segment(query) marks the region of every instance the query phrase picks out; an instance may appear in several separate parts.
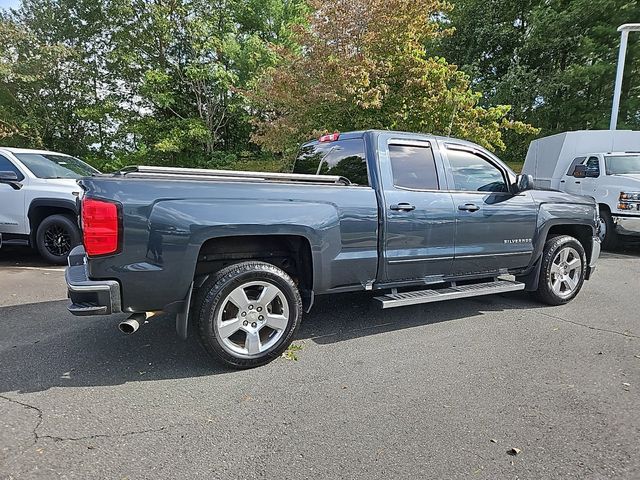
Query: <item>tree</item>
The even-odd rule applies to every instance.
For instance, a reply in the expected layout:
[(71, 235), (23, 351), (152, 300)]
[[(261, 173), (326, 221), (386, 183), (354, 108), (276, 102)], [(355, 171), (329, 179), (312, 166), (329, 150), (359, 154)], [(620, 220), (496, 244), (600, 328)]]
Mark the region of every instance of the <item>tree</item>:
[(24, 0), (20, 8), (0, 15), (0, 131), (4, 144), (44, 147), (87, 157), (99, 166), (109, 162), (112, 169), (127, 163), (153, 163), (192, 166), (217, 166), (257, 148), (249, 142), (251, 110), (241, 91), (249, 88), (260, 71), (275, 60), (268, 45), (284, 45), (291, 41), (291, 25), (301, 22), (307, 12), (304, 0), (132, 0)]
[(117, 60), (128, 94), (125, 101), (131, 114), (124, 121), (123, 128), (130, 133), (135, 160), (143, 151), (146, 163), (163, 163), (196, 166), (221, 166), (238, 152), (249, 149), (250, 114), (244, 98), (238, 91), (247, 88), (261, 69), (273, 63), (273, 56), (267, 46), (271, 43), (278, 45), (288, 42), (290, 25), (304, 16), (304, 3), (300, 0), (241, 1), (237, 0), (163, 0), (118, 1), (115, 16), (120, 20), (114, 31), (113, 39), (116, 46), (113, 55)]
[(262, 114), (256, 122), (254, 141), (270, 151), (284, 152), (321, 131), (381, 128), (454, 135), (473, 140), (491, 149), (503, 149), (502, 131), (531, 132), (531, 126), (505, 118), (511, 108), (507, 105), (484, 107), (478, 105), (482, 95), (470, 89), (470, 78), (442, 57), (430, 56), (426, 46), (449, 33), (437, 19), (450, 9), (449, 3), (437, 0), (329, 0), (314, 2), (315, 11), (309, 21), (309, 27), (299, 30), (296, 37), (301, 49), (279, 49), (280, 62), (265, 75), (257, 85), (251, 97)]
[[(484, 94), (482, 105), (506, 102), (513, 104), (512, 115), (541, 128), (540, 136), (568, 130), (608, 128), (609, 123), (619, 39), (616, 29), (620, 24), (637, 21), (640, 16), (640, 3), (630, 0), (458, 0), (448, 18), (456, 32), (442, 41), (440, 51), (474, 78), (474, 83)], [(623, 90), (619, 128), (638, 128), (640, 124), (640, 84), (637, 80), (640, 73), (640, 41), (630, 37)], [(510, 158), (523, 160), (529, 138), (524, 142), (509, 137)]]
[(4, 142), (38, 147), (47, 146), (77, 154), (82, 153), (89, 127), (78, 112), (87, 106), (85, 102), (87, 84), (79, 66), (77, 51), (60, 43), (44, 43), (39, 36), (20, 21), (10, 21), (6, 18), (0, 18), (0, 123), (4, 128), (0, 133)]

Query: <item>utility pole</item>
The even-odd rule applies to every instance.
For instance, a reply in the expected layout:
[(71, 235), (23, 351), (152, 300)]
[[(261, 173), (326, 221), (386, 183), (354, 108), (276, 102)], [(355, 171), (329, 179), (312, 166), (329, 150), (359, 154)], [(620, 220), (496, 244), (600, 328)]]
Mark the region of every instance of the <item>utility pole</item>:
[(629, 32), (634, 31), (640, 31), (640, 23), (634, 24), (623, 24), (616, 30), (621, 33), (621, 37), (617, 68), (616, 79), (614, 91), (612, 110), (610, 124), (610, 130), (616, 130), (619, 112), (620, 100), (622, 85), (628, 38)]

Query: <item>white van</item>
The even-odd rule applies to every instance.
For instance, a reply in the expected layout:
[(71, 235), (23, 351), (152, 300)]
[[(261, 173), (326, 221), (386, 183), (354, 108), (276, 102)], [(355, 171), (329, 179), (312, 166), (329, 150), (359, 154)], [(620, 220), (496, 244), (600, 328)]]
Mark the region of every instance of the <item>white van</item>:
[(76, 182), (78, 178), (100, 173), (96, 169), (74, 157), (50, 151), (0, 147), (0, 243), (30, 245), (36, 248), (44, 259), (51, 263), (64, 264), (71, 249), (81, 241), (77, 220), (76, 199), (80, 192), (80, 188)]
[(604, 248), (614, 248), (618, 245), (621, 235), (640, 235), (640, 131), (587, 130), (562, 133), (534, 140), (529, 147), (522, 173), (533, 175), (536, 188), (558, 190), (579, 195), (594, 197), (600, 206), (600, 235)]

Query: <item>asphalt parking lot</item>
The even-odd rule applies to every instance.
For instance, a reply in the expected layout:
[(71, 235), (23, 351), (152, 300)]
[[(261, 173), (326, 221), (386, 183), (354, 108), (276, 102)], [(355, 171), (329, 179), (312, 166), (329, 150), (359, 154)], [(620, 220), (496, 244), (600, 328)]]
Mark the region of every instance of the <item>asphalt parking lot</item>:
[[(282, 358), (265, 367), (248, 371), (230, 371), (210, 362), (192, 334), (186, 343), (175, 337), (171, 318), (156, 318), (133, 336), (124, 336), (115, 328), (120, 317), (81, 319), (67, 313), (62, 269), (44, 266), (25, 250), (0, 249), (0, 478), (139, 479), (180, 478), (368, 478), (592, 478), (640, 478), (640, 247), (632, 246), (619, 253), (604, 253), (595, 275), (573, 303), (560, 307), (542, 307), (521, 293), (378, 311), (364, 294), (320, 298), (299, 332), (297, 361)], [(521, 450), (516, 456), (507, 453), (512, 447)]]

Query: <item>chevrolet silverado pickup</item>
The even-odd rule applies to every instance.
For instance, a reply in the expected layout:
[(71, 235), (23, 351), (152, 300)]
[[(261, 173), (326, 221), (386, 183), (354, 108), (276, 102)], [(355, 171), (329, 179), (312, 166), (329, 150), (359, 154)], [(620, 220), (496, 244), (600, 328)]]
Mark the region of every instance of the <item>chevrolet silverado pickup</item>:
[(465, 140), (385, 130), (330, 134), (302, 145), (291, 174), (133, 166), (113, 174), (88, 177), (78, 181), (82, 191), (79, 205), (83, 243), (70, 253), (66, 276), (72, 314), (79, 315), (131, 314), (119, 327), (130, 334), (154, 314), (175, 319), (177, 334), (186, 339), (190, 321), (210, 355), (238, 369), (262, 365), (281, 355), (293, 339), (304, 311), (308, 312), (317, 296), (362, 290), (376, 292), (374, 299), (382, 309), (519, 290), (531, 291), (541, 301), (555, 306), (573, 300), (593, 271), (600, 252), (598, 208), (593, 199), (549, 190), (533, 190), (530, 175), (517, 175), (489, 151)]

